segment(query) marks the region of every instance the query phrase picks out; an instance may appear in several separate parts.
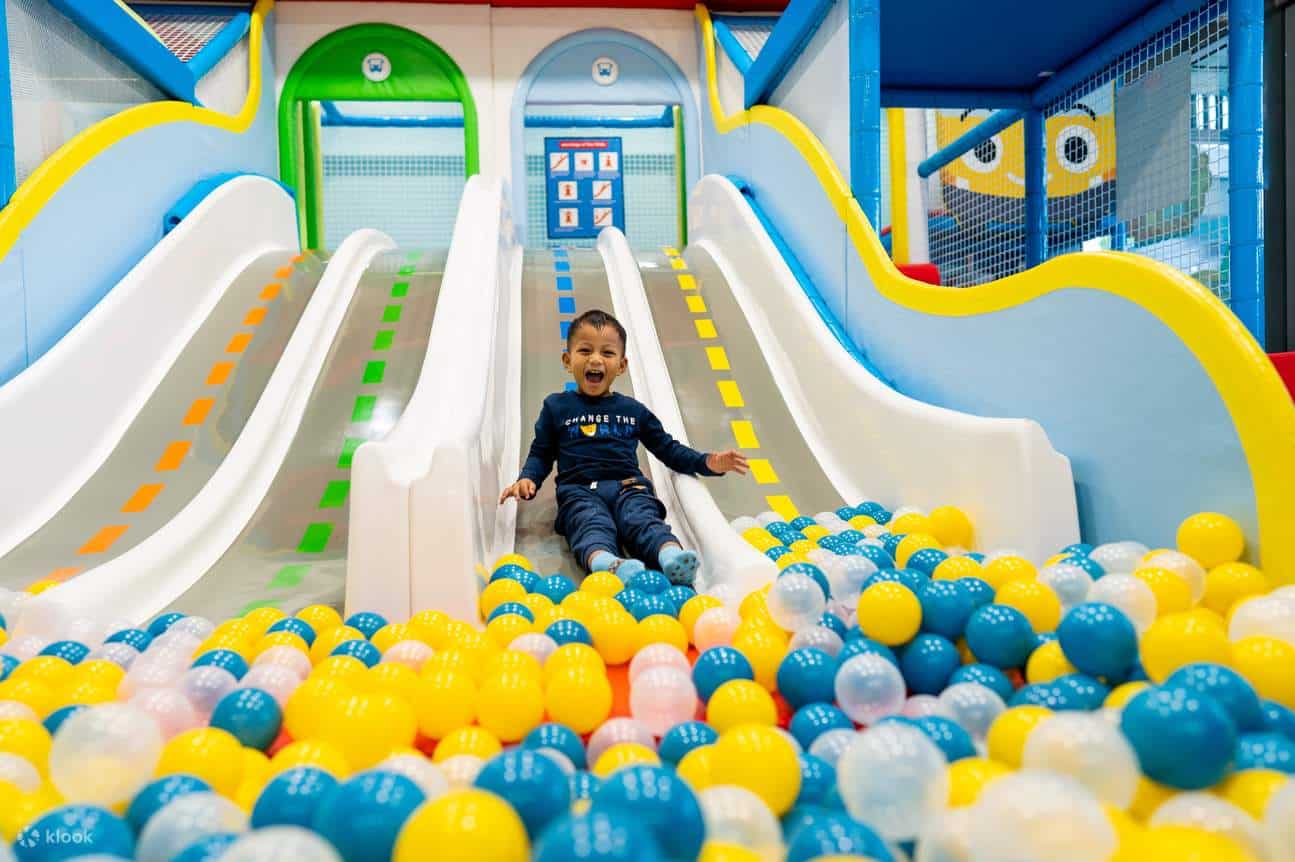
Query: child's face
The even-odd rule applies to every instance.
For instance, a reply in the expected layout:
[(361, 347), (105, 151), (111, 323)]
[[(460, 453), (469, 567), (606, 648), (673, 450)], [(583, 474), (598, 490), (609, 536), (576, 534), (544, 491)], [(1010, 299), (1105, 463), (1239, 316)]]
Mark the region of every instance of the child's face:
[(624, 347), (618, 334), (612, 327), (595, 328), (583, 323), (571, 338), (569, 349), (562, 356), (564, 366), (573, 376), (581, 393), (590, 396), (603, 396), (609, 392), (613, 381), (627, 370), (627, 361), (624, 354)]

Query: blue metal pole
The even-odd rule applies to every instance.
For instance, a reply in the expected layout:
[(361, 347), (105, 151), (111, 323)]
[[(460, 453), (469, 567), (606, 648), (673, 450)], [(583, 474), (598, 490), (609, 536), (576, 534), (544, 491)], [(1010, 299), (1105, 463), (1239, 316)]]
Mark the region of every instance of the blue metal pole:
[(1229, 111), (1229, 194), (1231, 307), (1260, 343), (1264, 344), (1265, 313), (1263, 239), (1263, 33), (1263, 0), (1230, 0), (1228, 11)]
[(1033, 267), (1043, 262), (1047, 256), (1047, 235), (1048, 231), (1046, 169), (1047, 146), (1045, 121), (1041, 110), (1031, 109), (1024, 114), (1025, 198), (1025, 254), (1027, 267)]
[(844, 0), (849, 3), (848, 12), (849, 61), (850, 181), (851, 190), (873, 228), (880, 231), (880, 206), (881, 202), (880, 171), (881, 165), (880, 0)]
[(1018, 110), (1000, 110), (991, 115), (919, 164), (917, 172), (920, 178), (926, 178), (1021, 119), (1023, 112)]
[(7, 22), (5, 5), (0, 2), (0, 207), (5, 206), (16, 190), (16, 163), (11, 82)]

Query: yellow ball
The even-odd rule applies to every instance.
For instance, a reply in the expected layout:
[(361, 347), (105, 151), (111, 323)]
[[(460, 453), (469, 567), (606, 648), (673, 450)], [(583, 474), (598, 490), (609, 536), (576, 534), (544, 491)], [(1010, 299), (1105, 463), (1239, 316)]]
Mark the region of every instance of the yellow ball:
[(543, 679), (542, 666), (537, 658), (527, 653), (517, 650), (505, 649), (492, 657), (487, 661), (484, 672), (486, 678), (509, 672), (518, 672), (531, 677), (538, 681)]
[(287, 631), (277, 631), (263, 636), (256, 641), (249, 651), (250, 656), (254, 659), (270, 648), (277, 646), (288, 646), (305, 654), (309, 655), (309, 646), (301, 636), (295, 633)]
[(816, 524), (805, 527), (801, 530), (802, 534), (809, 540), (816, 543), (820, 539), (828, 535), (831, 535), (831, 531), (821, 525)]
[(740, 603), (738, 611), (739, 618), (745, 620), (762, 614), (768, 616), (767, 596), (771, 584), (767, 584), (763, 587), (752, 591), (745, 596)]
[(763, 552), (782, 543), (771, 535), (764, 527), (756, 526), (743, 531), (741, 535), (748, 543), (758, 550)]
[(1222, 630), (1192, 612), (1168, 615), (1155, 620), (1141, 638), (1140, 653), (1144, 669), (1152, 682), (1161, 683), (1176, 669), (1190, 663), (1207, 662), (1230, 665), (1233, 649)]
[(632, 658), (637, 649), (638, 624), (633, 616), (627, 612), (622, 611), (612, 613), (594, 620), (589, 628), (596, 648), (608, 665), (617, 665), (626, 663)]
[(918, 632), (921, 622), (921, 605), (916, 596), (906, 587), (898, 583), (888, 581), (876, 583), (864, 590), (857, 603), (858, 624), (866, 636), (889, 646), (901, 645), (912, 639)]
[(56, 692), (55, 699), (55, 709), (71, 705), (90, 705), (111, 702), (117, 699), (116, 687), (107, 685), (91, 680), (75, 682), (71, 685)]
[(991, 758), (1014, 769), (1020, 769), (1022, 762), (1024, 748), (1030, 734), (1038, 725), (1052, 715), (1051, 711), (1044, 707), (1035, 705), (1023, 705), (1010, 708), (998, 716), (989, 727), (986, 739), (988, 753)]
[(487, 585), (479, 595), (479, 608), (483, 620), (499, 606), (507, 602), (519, 602), (527, 593), (526, 589), (520, 582), (507, 578), (503, 578)]
[(537, 675), (519, 671), (508, 672), (487, 676), (480, 688), (477, 701), (477, 722), (504, 742), (517, 742), (544, 720), (544, 694)]
[(752, 666), (756, 682), (769, 691), (775, 691), (777, 671), (788, 650), (789, 641), (787, 635), (771, 623), (770, 625), (744, 629), (736, 632), (733, 639), (733, 647), (744, 654)]
[(432, 858), (449, 862), (468, 862), (472, 860), (490, 860), (494, 862), (527, 862), (530, 850), (528, 836), (522, 820), (510, 805), (494, 794), (478, 789), (453, 790), (419, 807), (401, 829), (394, 848), (393, 862), (423, 862)]
[(439, 740), (458, 728), (471, 724), (476, 714), (477, 689), (470, 675), (466, 670), (449, 668), (438, 668), (429, 673), (424, 673), (413, 691), (412, 705), (419, 730), (428, 737)]
[(1061, 676), (1077, 672), (1075, 667), (1066, 658), (1058, 641), (1048, 641), (1037, 647), (1029, 657), (1025, 671), (1026, 681), (1032, 684), (1049, 682)]
[(1012, 607), (1024, 614), (1037, 634), (1055, 631), (1060, 622), (1062, 610), (1060, 600), (1054, 591), (1046, 585), (1034, 580), (1010, 580), (996, 591), (995, 603)]
[(502, 650), (507, 648), (517, 637), (535, 631), (534, 624), (522, 615), (513, 613), (507, 613), (499, 616), (489, 622), (486, 627), (486, 635), (495, 646)]
[(1259, 862), (1258, 858), (1232, 839), (1221, 833), (1212, 833), (1202, 829), (1183, 826), (1158, 825), (1144, 830), (1136, 841), (1136, 850), (1130, 853), (1128, 858), (1135, 858), (1141, 862)]
[(540, 615), (549, 611), (556, 607), (553, 601), (546, 595), (539, 593), (529, 593), (520, 600), (521, 604), (529, 609), (535, 614), (538, 620)]
[(1134, 697), (1151, 685), (1145, 681), (1133, 681), (1122, 684), (1111, 690), (1103, 702), (1103, 706), (1111, 708), (1122, 709)]
[(502, 744), (491, 732), (480, 726), (466, 726), (453, 731), (440, 740), (433, 755), (433, 762), (440, 763), (455, 755), (469, 754), (486, 761), (502, 751)]
[(639, 743), (623, 742), (611, 746), (599, 756), (591, 771), (599, 778), (605, 778), (623, 767), (640, 764), (659, 765), (661, 761), (655, 751), (648, 747)]
[(681, 608), (678, 618), (690, 642), (693, 640), (695, 622), (705, 610), (722, 606), (722, 602), (713, 596), (702, 594), (697, 594), (686, 601)]
[(370, 768), (388, 756), (395, 748), (411, 746), (416, 736), (417, 723), (413, 707), (394, 696), (384, 692), (366, 692), (353, 694), (340, 700), (335, 709), (322, 716), (317, 729), (318, 738), (336, 747), (353, 767), (361, 770)]
[(7, 681), (26, 680), (34, 681), (50, 688), (58, 688), (68, 683), (74, 672), (73, 666), (64, 659), (53, 656), (42, 656), (38, 655), (20, 664), (9, 674)]
[(42, 775), (46, 774), (50, 749), (52, 744), (51, 736), (42, 724), (26, 719), (0, 719), (0, 753), (14, 754), (28, 760)]
[(672, 645), (680, 651), (686, 653), (689, 644), (689, 640), (682, 624), (676, 618), (663, 614), (654, 614), (647, 617), (638, 623), (638, 650), (651, 644), (662, 643)]
[(981, 577), (983, 568), (977, 560), (971, 557), (961, 556), (955, 556), (948, 558), (937, 565), (932, 573), (932, 579), (937, 580), (954, 580), (966, 577)]
[(544, 694), (544, 705), (550, 720), (566, 725), (576, 732), (582, 734), (590, 733), (609, 718), (613, 704), (613, 690), (602, 667), (586, 664), (570, 664), (548, 677), (547, 689)]
[(529, 558), (523, 555), (514, 553), (503, 555), (497, 559), (491, 569), (492, 574), (501, 568), (506, 565), (514, 565), (531, 572), (535, 571), (534, 565)]
[(317, 634), (325, 630), (339, 626), (343, 624), (343, 619), (340, 613), (330, 606), (324, 605), (313, 605), (302, 609), (295, 614), (296, 617), (312, 626)]
[(449, 619), (447, 615), (437, 610), (427, 609), (414, 614), (409, 620), (409, 624), (415, 631), (415, 636), (437, 650), (444, 648), (447, 642), (447, 626)]
[(14, 701), (25, 704), (33, 710), (43, 719), (56, 708), (57, 697), (52, 687), (35, 679), (7, 679), (0, 683), (0, 701)]
[(767, 690), (754, 681), (742, 679), (733, 679), (722, 684), (713, 693), (706, 706), (707, 722), (721, 734), (731, 728), (746, 724), (762, 724), (772, 726), (777, 724), (777, 710), (774, 700)]
[(1149, 779), (1144, 776), (1139, 776), (1134, 798), (1128, 809), (1130, 814), (1139, 820), (1144, 822), (1166, 801), (1175, 795), (1177, 791)]
[(958, 760), (949, 765), (947, 773), (949, 781), (949, 806), (953, 808), (968, 806), (976, 802), (980, 794), (989, 783), (1013, 771), (997, 760), (975, 757), (970, 757)]
[(95, 659), (84, 661), (76, 666), (70, 680), (72, 684), (89, 682), (109, 688), (116, 689), (125, 675), (125, 670), (120, 666), (108, 660)]
[(609, 597), (613, 597), (624, 589), (624, 582), (612, 572), (592, 572), (580, 584), (579, 591)]
[(4, 790), (0, 795), (0, 836), (9, 841), (15, 840), (22, 829), (63, 803), (55, 788), (48, 784), (30, 793), (23, 793), (13, 786), (0, 783)]
[(383, 653), (397, 642), (414, 639), (414, 628), (406, 623), (390, 623), (381, 628), (372, 635), (370, 642)]
[(896, 549), (895, 559), (897, 566), (902, 567), (906, 566), (911, 556), (919, 550), (928, 549), (939, 549), (942, 545), (935, 537), (927, 533), (910, 533), (901, 540)]
[(1009, 582), (1017, 580), (1034, 580), (1037, 576), (1037, 568), (1028, 560), (1016, 555), (1006, 555), (994, 559), (982, 566), (982, 572), (979, 576), (987, 582), (996, 591)]
[(941, 506), (932, 510), (928, 516), (931, 534), (943, 545), (965, 548), (971, 548), (974, 540), (974, 528), (968, 516), (959, 508), (952, 506)]
[(243, 615), (242, 619), (252, 627), (252, 631), (258, 636), (264, 635), (271, 625), (287, 616), (284, 612), (275, 607), (263, 606), (254, 609)]
[(1226, 562), (1209, 569), (1206, 576), (1206, 587), (1202, 602), (1204, 606), (1225, 617), (1234, 605), (1245, 598), (1265, 593), (1269, 590), (1267, 578), (1261, 570), (1246, 563), (1234, 562)]
[(1189, 517), (1181, 523), (1177, 530), (1176, 541), (1179, 550), (1194, 558), (1206, 569), (1239, 560), (1244, 550), (1245, 542), (1241, 528), (1234, 520), (1222, 514), (1210, 512), (1202, 512)]
[(1218, 795), (1246, 811), (1259, 821), (1263, 822), (1269, 799), (1291, 779), (1287, 774), (1272, 769), (1248, 769), (1233, 773), (1213, 790)]
[(788, 546), (790, 550), (799, 556), (803, 556), (816, 547), (812, 542), (807, 539), (799, 539), (794, 541)]
[(332, 679), (354, 686), (358, 687), (368, 671), (368, 667), (361, 661), (353, 656), (341, 655), (328, 657), (314, 666), (309, 676), (309, 680)]
[(1117, 841), (1117, 853), (1111, 858), (1111, 862), (1134, 862), (1125, 855), (1136, 848), (1137, 843), (1141, 840), (1143, 827), (1127, 813), (1123, 810), (1110, 803), (1102, 803), (1102, 807), (1108, 821), (1111, 825), (1115, 832)]
[(696, 794), (714, 784), (713, 771), (715, 744), (697, 746), (685, 754), (676, 765), (676, 773)]
[(411, 667), (395, 662), (381, 663), (366, 671), (356, 689), (362, 691), (383, 692), (391, 694), (406, 703), (412, 705), (420, 682), (420, 677)]
[(851, 517), (847, 522), (851, 528), (860, 531), (864, 530), (870, 526), (875, 526), (877, 523), (873, 517), (863, 514), (859, 514)]
[(353, 640), (364, 640), (363, 634), (353, 627), (342, 625), (319, 633), (311, 646), (309, 655), (313, 664), (317, 664), (330, 656), (335, 648), (345, 642)]
[[(705, 841), (696, 862), (765, 862), (765, 857), (752, 850), (736, 844), (717, 841)], [(821, 857), (815, 857), (821, 862)]]
[(323, 717), (336, 709), (341, 701), (353, 693), (353, 688), (339, 678), (309, 678), (289, 696), (284, 708), (284, 727), (295, 740), (314, 737), (318, 731), (319, 724)]
[(1232, 662), (1234, 667), (1255, 689), (1260, 697), (1274, 701), (1295, 710), (1295, 646), (1283, 640), (1261, 636), (1252, 636), (1241, 639), (1232, 645)]
[(272, 777), (293, 768), (307, 766), (321, 769), (339, 780), (345, 780), (351, 773), (351, 768), (343, 754), (334, 746), (320, 740), (298, 740), (277, 751), (270, 761), (268, 777)]
[(779, 570), (784, 569), (793, 564), (798, 563), (811, 563), (808, 557), (801, 553), (794, 552), (785, 554), (777, 559), (775, 563)]
[(733, 727), (724, 732), (715, 744), (711, 775), (716, 783), (744, 787), (759, 796), (776, 815), (780, 816), (791, 808), (800, 790), (801, 776), (797, 752), (786, 738), (771, 726), (759, 724), (746, 724)]
[(1157, 616), (1187, 611), (1194, 605), (1190, 586), (1182, 577), (1171, 571), (1158, 567), (1141, 567), (1132, 574), (1147, 585), (1155, 596), (1157, 601)]
[(205, 780), (215, 792), (230, 798), (235, 794), (243, 777), (244, 763), (241, 745), (233, 735), (221, 729), (207, 727), (184, 731), (165, 743), (155, 774), (160, 777), (181, 773), (192, 775)]
[(543, 668), (545, 680), (549, 680), (554, 676), (572, 667), (587, 667), (595, 669), (601, 674), (606, 675), (606, 664), (601, 655), (595, 648), (583, 643), (569, 643), (559, 647), (548, 657)]
[(931, 525), (927, 516), (919, 512), (910, 512), (893, 518), (887, 526), (890, 532), (895, 535), (927, 534), (931, 533)]

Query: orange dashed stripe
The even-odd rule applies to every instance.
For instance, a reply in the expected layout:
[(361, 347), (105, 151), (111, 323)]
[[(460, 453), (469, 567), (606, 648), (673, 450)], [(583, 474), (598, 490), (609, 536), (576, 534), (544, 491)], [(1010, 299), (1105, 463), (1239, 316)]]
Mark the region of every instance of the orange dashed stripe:
[(292, 266), (286, 266), (280, 268), (274, 273), (274, 277), (278, 279), (284, 279), (289, 278), (292, 274)]
[(234, 354), (241, 353), (245, 350), (252, 340), (252, 334), (248, 333), (239, 333), (232, 337), (226, 347), (225, 352)]
[(178, 468), (191, 448), (191, 442), (182, 440), (170, 443), (155, 466), (155, 470), (159, 472), (174, 470)]
[(205, 382), (209, 385), (222, 385), (227, 381), (235, 366), (235, 362), (230, 361), (214, 363)]
[(127, 513), (137, 513), (146, 510), (165, 487), (164, 483), (150, 483), (141, 485), (123, 506), (120, 512)]
[(257, 307), (250, 310), (245, 317), (243, 323), (244, 326), (256, 326), (260, 324), (264, 321), (267, 311), (266, 307)]
[(80, 573), (85, 568), (81, 567), (62, 567), (54, 570), (47, 575), (43, 580), (50, 581), (57, 583), (61, 583)]
[(306, 257), (304, 254), (298, 254), (290, 259), (290, 263), (294, 264), (298, 264), (305, 261)]
[(184, 426), (190, 426), (201, 425), (207, 417), (214, 404), (214, 398), (197, 398), (191, 405), (183, 420)]
[(78, 553), (84, 555), (102, 553), (110, 549), (113, 544), (128, 530), (128, 525), (113, 525), (102, 528), (98, 533), (79, 549)]
[(266, 301), (273, 301), (279, 294), (283, 285), (277, 283), (270, 283), (265, 286), (259, 295), (259, 299)]

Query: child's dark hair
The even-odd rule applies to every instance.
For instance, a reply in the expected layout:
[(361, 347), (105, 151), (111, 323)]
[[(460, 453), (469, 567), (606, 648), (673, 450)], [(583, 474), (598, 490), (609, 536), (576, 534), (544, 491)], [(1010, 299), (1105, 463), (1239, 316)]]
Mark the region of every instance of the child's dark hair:
[(627, 334), (622, 324), (611, 314), (598, 309), (592, 309), (581, 314), (572, 320), (568, 330), (567, 347), (569, 352), (578, 329), (582, 326), (588, 326), (596, 330), (600, 330), (605, 327), (612, 327), (620, 338), (623, 354), (626, 350)]

